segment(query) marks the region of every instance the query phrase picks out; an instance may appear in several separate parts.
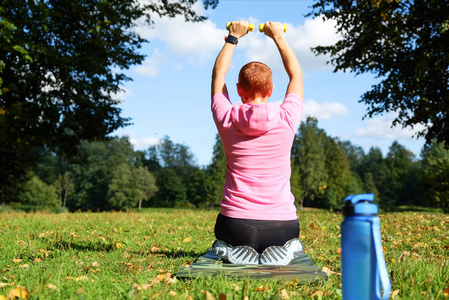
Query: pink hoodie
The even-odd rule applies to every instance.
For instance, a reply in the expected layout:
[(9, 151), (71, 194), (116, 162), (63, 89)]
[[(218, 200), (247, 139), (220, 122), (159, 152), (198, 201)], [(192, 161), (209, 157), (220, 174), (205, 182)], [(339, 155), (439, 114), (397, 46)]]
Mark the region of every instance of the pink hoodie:
[(217, 94), (212, 99), (212, 111), (214, 120), (222, 140), (227, 159), (227, 171), (221, 204), (221, 214), (234, 218), (265, 220), (293, 220), (297, 218), (294, 203), (294, 198), (290, 190), (290, 178), (291, 172), (290, 163), (291, 149), (295, 133), (298, 127), (303, 109), (303, 102), (297, 94), (287, 94), (283, 102), (280, 106), (273, 103), (259, 104), (258, 105), (237, 103), (233, 107), (227, 94)]

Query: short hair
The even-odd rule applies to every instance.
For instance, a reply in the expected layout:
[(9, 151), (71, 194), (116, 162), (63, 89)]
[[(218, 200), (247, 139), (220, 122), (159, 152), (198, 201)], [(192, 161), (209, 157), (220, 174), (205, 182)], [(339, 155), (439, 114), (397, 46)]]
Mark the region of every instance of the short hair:
[(250, 62), (242, 67), (239, 73), (239, 85), (243, 94), (244, 98), (253, 98), (258, 96), (263, 97), (268, 96), (272, 88), (272, 73), (270, 68), (266, 65), (260, 62)]

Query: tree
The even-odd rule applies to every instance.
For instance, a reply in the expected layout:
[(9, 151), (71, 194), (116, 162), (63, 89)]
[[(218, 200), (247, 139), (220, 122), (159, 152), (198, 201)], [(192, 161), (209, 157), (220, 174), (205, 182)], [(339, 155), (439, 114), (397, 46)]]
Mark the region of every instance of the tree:
[(59, 174), (56, 180), (53, 185), (54, 185), (58, 194), (59, 198), (62, 203), (62, 207), (66, 209), (67, 201), (68, 197), (72, 195), (75, 191), (75, 187), (70, 175), (69, 172), (64, 172), (63, 174)]
[[(292, 157), (294, 161), (299, 167), (302, 191), (301, 197), (298, 202), (300, 208), (302, 209), (304, 204), (305, 203), (309, 204), (324, 193), (327, 186), (328, 175), (326, 171), (326, 159), (324, 149), (324, 144), (326, 136), (325, 132), (319, 128), (317, 119), (308, 117), (305, 123), (301, 122), (298, 132), (295, 137), (292, 148)], [(295, 171), (297, 168), (293, 168)]]
[(206, 171), (207, 179), (205, 187), (207, 194), (209, 205), (212, 207), (219, 205), (222, 199), (222, 193), (225, 181), (226, 174), (227, 170), (227, 161), (225, 151), (219, 134), (217, 132), (215, 139), (215, 143), (213, 147), (213, 153), (212, 160), (211, 164), (207, 167)]
[(425, 137), (427, 144), (434, 139), (449, 142), (448, 110), (449, 94), (449, 27), (449, 2), (438, 0), (375, 0), (369, 1), (349, 0), (319, 0), (312, 7), (311, 16), (337, 21), (336, 30), (343, 37), (334, 45), (317, 46), (312, 50), (317, 54), (330, 54), (335, 72), (349, 70), (357, 74), (372, 73), (381, 78), (381, 82), (365, 93), (360, 100), (369, 106), (367, 116), (370, 117), (392, 111), (398, 113), (392, 124), (416, 129), (417, 124), (425, 128), (417, 133), (417, 137)]
[(111, 181), (119, 176), (116, 172), (117, 168), (123, 164), (129, 165), (130, 173), (136, 162), (136, 155), (127, 137), (113, 138), (109, 141), (95, 142), (82, 142), (79, 155), (76, 162), (70, 164), (70, 173), (75, 185), (75, 192), (73, 196), (74, 201), (68, 206), (72, 209), (78, 208), (85, 209), (105, 209), (116, 208), (115, 203), (127, 203), (118, 201), (113, 203), (109, 201), (108, 192)]
[(186, 205), (187, 203), (186, 187), (181, 179), (173, 169), (169, 168), (163, 168), (157, 172), (156, 177), (156, 184), (159, 189), (151, 206), (170, 207), (181, 207)]
[[(146, 40), (141, 38), (134, 29), (137, 20), (144, 19), (147, 23), (152, 24), (152, 15), (169, 16), (183, 15), (187, 21), (201, 21), (205, 18), (196, 14), (191, 6), (198, 0), (156, 1), (123, 0), (101, 1), (94, 0), (54, 1), (3, 0), (0, 9), (0, 165), (0, 197), (9, 201), (14, 197), (12, 187), (16, 187), (22, 181), (35, 158), (29, 155), (30, 149), (35, 146), (46, 146), (59, 154), (70, 156), (75, 153), (81, 140), (89, 141), (102, 139), (115, 130), (128, 124), (130, 119), (120, 116), (121, 109), (117, 106), (120, 102), (117, 96), (123, 83), (131, 79), (120, 71), (142, 62), (145, 57), (137, 51)], [(205, 8), (217, 6), (218, 0), (203, 0)]]
[(326, 137), (324, 145), (325, 155), (326, 159), (327, 185), (323, 196), (324, 204), (327, 208), (335, 209), (343, 205), (343, 199), (350, 193), (352, 193), (361, 189), (357, 186), (358, 182), (354, 178), (350, 168), (350, 163), (343, 146), (339, 140), (330, 137)]
[(132, 171), (130, 167), (127, 163), (122, 163), (115, 167), (113, 172), (113, 176), (108, 186), (107, 201), (112, 208), (117, 209), (125, 209), (128, 211), (137, 204), (139, 195), (138, 191), (135, 189), (135, 185), (133, 181)]
[(378, 192), (378, 197), (374, 198), (380, 205), (382, 207), (386, 209), (390, 209), (396, 205), (396, 198), (394, 192), (394, 185), (391, 171), (386, 162), (380, 149), (376, 147), (372, 147), (364, 158), (361, 169), (361, 174), (363, 174), (365, 189), (369, 192), (373, 193), (377, 196), (376, 191)]
[(156, 186), (156, 182), (155, 178), (152, 173), (150, 173), (146, 167), (141, 166), (134, 169), (134, 180), (136, 185), (136, 189), (138, 194), (138, 209), (140, 210), (142, 206), (142, 201), (148, 201), (152, 197), (153, 197), (158, 190), (158, 187)]
[(408, 184), (415, 181), (412, 170), (415, 164), (415, 155), (410, 151), (396, 141), (395, 140), (390, 147), (385, 160), (391, 172), (392, 180), (391, 184), (392, 188), (390, 191), (392, 195), (390, 197), (396, 199), (393, 201), (397, 204), (407, 204), (414, 201), (408, 197), (413, 197), (413, 195), (417, 195), (419, 190), (417, 185)]
[(428, 197), (443, 210), (444, 213), (449, 213), (449, 150), (447, 147), (445, 142), (438, 143), (437, 141), (433, 141), (430, 145), (424, 148), (422, 152), (422, 157), (423, 171), (421, 176), (422, 184), (425, 185)]
[(22, 204), (33, 206), (36, 210), (39, 208), (51, 208), (60, 207), (60, 202), (57, 196), (56, 190), (54, 186), (47, 184), (41, 180), (36, 176), (32, 176), (30, 180), (26, 182), (24, 190), (20, 195), (20, 197)]

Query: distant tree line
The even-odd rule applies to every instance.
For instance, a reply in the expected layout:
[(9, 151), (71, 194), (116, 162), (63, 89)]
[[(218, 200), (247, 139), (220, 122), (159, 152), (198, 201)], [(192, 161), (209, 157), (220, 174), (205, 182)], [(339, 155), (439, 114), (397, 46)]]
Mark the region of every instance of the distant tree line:
[[(10, 206), (19, 206), (29, 209), (39, 209), (61, 207), (70, 210), (127, 210), (145, 207), (213, 208), (219, 206), (226, 172), (226, 157), (220, 138), (217, 133), (211, 163), (207, 166), (198, 166), (195, 157), (187, 145), (175, 143), (166, 136), (157, 144), (144, 151), (135, 151), (127, 137), (114, 137), (106, 141), (81, 143), (78, 156), (69, 158), (58, 156), (47, 148), (34, 149), (35, 155), (39, 157), (38, 162), (28, 174), (28, 180)], [(301, 123), (293, 143), (291, 164), (292, 170), (291, 185), (298, 209), (306, 206), (335, 210), (341, 208), (343, 198), (350, 194), (365, 193), (374, 193), (376, 201), (382, 209), (388, 211), (404, 205), (429, 207), (440, 206), (446, 214), (449, 209), (449, 150), (445, 143), (434, 142), (423, 148), (420, 159), (397, 142), (393, 142), (385, 156), (379, 148), (372, 147), (367, 153), (360, 147), (327, 135), (314, 118), (310, 118)]]

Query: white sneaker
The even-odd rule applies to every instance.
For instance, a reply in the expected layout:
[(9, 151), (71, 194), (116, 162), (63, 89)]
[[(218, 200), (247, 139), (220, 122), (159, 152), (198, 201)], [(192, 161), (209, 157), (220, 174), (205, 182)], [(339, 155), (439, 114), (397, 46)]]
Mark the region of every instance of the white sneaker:
[(260, 257), (260, 263), (264, 265), (270, 265), (285, 266), (289, 264), (293, 259), (297, 257), (302, 253), (304, 253), (304, 249), (302, 243), (297, 239), (293, 239), (288, 241), (282, 246), (270, 246), (264, 250)]
[(216, 240), (213, 245), (212, 248), (213, 252), (221, 258), (228, 260), (228, 253), (231, 251), (232, 247), (232, 246), (221, 240)]
[(251, 247), (247, 246), (237, 246), (232, 248), (230, 252), (228, 254), (228, 259), (231, 263), (236, 264), (244, 264), (257, 265), (259, 262), (259, 254), (256, 250)]
[(234, 264), (258, 264), (259, 260), (259, 253), (254, 249), (248, 246), (238, 246), (234, 247), (221, 240), (216, 240), (212, 247), (213, 252), (221, 258), (226, 260)]

